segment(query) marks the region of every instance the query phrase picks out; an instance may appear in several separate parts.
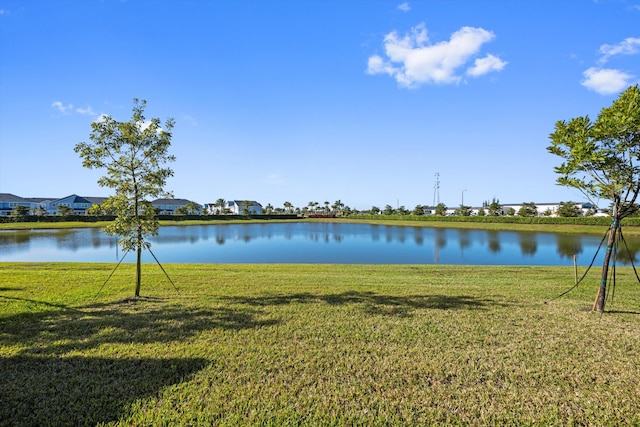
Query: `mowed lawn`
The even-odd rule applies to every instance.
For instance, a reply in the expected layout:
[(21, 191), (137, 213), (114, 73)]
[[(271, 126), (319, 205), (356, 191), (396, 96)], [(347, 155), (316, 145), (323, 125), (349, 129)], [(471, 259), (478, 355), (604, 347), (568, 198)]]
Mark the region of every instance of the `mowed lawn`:
[(114, 265), (83, 263), (0, 263), (0, 425), (276, 425), (509, 425), (640, 425), (640, 286), (631, 268), (617, 268), (615, 297), (605, 314), (589, 312), (599, 281), (596, 269), (579, 287), (562, 298), (549, 301), (575, 283), (571, 267), (497, 267), (397, 265), (164, 265), (176, 288), (157, 265), (143, 265), (142, 298), (132, 301), (135, 265), (122, 265), (102, 288)]

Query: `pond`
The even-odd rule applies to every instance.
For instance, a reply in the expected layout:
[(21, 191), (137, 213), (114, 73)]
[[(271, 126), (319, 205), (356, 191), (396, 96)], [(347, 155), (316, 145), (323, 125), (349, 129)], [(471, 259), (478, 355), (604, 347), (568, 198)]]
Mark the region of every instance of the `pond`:
[[(397, 226), (331, 222), (296, 222), (274, 223), (262, 223), (191, 226), (162, 226), (158, 236), (150, 238), (152, 252), (162, 263), (285, 263), (380, 264), (457, 264), (480, 265), (572, 265), (575, 254), (579, 265), (589, 265), (603, 236), (568, 234)], [(123, 256), (114, 238), (95, 228), (65, 230), (0, 231), (0, 261), (46, 262), (51, 261), (76, 262), (116, 262)], [(640, 246), (640, 239), (626, 239), (633, 255), (624, 254), (620, 263), (636, 262)], [(144, 251), (143, 262), (155, 262), (151, 254)], [(128, 253), (123, 262), (135, 262), (134, 253)], [(599, 252), (596, 264), (601, 264), (605, 248)]]

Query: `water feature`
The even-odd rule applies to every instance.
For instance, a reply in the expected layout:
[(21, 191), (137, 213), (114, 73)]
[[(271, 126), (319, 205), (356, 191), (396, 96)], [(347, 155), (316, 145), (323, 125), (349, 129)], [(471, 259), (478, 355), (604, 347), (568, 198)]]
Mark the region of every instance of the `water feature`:
[[(600, 243), (602, 236), (567, 234), (380, 225), (331, 222), (265, 222), (261, 223), (161, 227), (159, 235), (150, 239), (153, 252), (162, 263), (354, 263), (377, 264), (459, 264), (482, 265), (572, 265), (575, 254), (579, 265), (589, 265)], [(24, 261), (115, 262), (123, 255), (114, 238), (95, 228), (76, 229), (15, 231), (0, 231), (0, 261)], [(627, 239), (635, 264), (640, 247), (640, 239)], [(154, 262), (150, 254), (145, 252), (143, 262)], [(124, 262), (135, 262), (134, 254), (128, 254)], [(601, 263), (604, 250), (602, 248), (595, 263)]]

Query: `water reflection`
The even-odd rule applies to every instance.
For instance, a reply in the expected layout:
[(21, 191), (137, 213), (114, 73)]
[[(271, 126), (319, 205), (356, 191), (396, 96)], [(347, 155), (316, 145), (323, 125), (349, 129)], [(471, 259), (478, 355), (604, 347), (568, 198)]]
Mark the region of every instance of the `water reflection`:
[[(431, 263), (491, 265), (566, 265), (572, 263), (573, 256), (579, 256), (579, 265), (588, 265), (600, 242), (600, 237), (561, 234), (463, 229), (431, 228), (339, 223), (265, 223), (261, 224), (233, 224), (201, 226), (175, 226), (161, 227), (159, 235), (150, 239), (155, 254), (165, 262), (182, 262), (229, 263), (240, 262), (271, 263)], [(67, 261), (72, 253), (72, 260), (110, 262), (117, 251), (116, 239), (97, 229), (0, 231), (0, 261)], [(640, 252), (640, 238), (627, 239), (626, 246), (620, 246), (617, 259), (622, 264), (636, 263)]]
[(637, 266), (638, 260), (638, 254), (640, 251), (640, 240), (630, 240), (625, 238), (623, 242), (619, 244), (619, 246), (616, 255), (617, 260), (625, 265), (631, 265), (632, 263)]
[(465, 249), (470, 247), (471, 246), (471, 242), (470, 231), (466, 229), (459, 229), (458, 232), (458, 242), (460, 249), (461, 260), (462, 259), (464, 259), (464, 253)]
[(500, 237), (497, 231), (493, 230), (489, 230), (488, 232), (487, 230), (488, 240), (488, 247), (491, 252), (496, 253), (501, 252)]
[(556, 235), (557, 241), (557, 253), (563, 258), (567, 258), (572, 259), (574, 255), (576, 256), (580, 254), (583, 250), (581, 242), (572, 235), (567, 235), (559, 234)]
[(521, 232), (518, 236), (519, 244), (521, 249), (521, 253), (526, 256), (534, 256), (537, 251), (537, 239), (535, 233)]

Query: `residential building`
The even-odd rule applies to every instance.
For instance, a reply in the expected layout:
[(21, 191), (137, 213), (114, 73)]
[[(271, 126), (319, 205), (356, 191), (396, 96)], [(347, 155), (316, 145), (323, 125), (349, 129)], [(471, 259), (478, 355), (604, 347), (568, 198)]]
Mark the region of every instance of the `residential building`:
[[(163, 198), (161, 199), (157, 199), (152, 202), (152, 206), (158, 209), (158, 213), (161, 215), (174, 215), (177, 209), (183, 208), (192, 202), (188, 200), (184, 199), (169, 199)], [(201, 214), (201, 211), (198, 211), (197, 214)]]
[(30, 209), (34, 209), (33, 203), (29, 200), (13, 194), (7, 193), (0, 193), (0, 215), (7, 216), (11, 214), (15, 206), (24, 206)]
[(231, 200), (227, 202), (225, 208), (229, 213), (237, 215), (248, 214), (262, 214), (262, 205), (255, 201), (245, 200)]
[(93, 203), (86, 198), (79, 196), (73, 193), (72, 195), (59, 199), (51, 201), (44, 201), (45, 208), (50, 215), (53, 215), (57, 214), (59, 206), (67, 206), (72, 209), (75, 215), (84, 215)]

